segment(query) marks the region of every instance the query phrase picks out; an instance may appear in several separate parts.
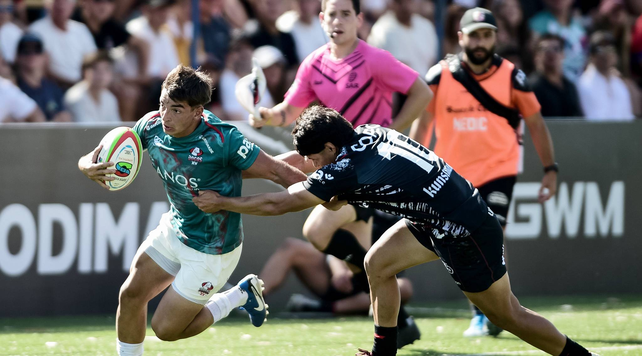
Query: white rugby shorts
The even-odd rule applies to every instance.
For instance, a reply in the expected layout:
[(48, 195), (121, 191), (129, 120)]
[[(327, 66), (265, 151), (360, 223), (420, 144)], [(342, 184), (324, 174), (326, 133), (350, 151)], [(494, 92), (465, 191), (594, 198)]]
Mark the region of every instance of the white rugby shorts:
[(171, 225), (171, 218), (169, 213), (164, 213), (158, 227), (151, 232), (141, 246), (144, 252), (168, 273), (175, 276), (172, 286), (176, 292), (186, 299), (199, 304), (205, 304), (211, 296), (220, 290), (227, 281), (237, 265), (241, 255), (242, 245), (228, 253), (220, 255), (212, 255), (198, 251), (183, 244), (178, 238)]

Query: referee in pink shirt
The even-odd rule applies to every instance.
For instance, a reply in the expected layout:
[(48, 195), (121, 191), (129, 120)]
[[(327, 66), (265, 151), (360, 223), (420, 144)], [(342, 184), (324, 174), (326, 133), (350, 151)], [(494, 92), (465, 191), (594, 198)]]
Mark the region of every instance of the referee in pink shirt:
[[(300, 65), (294, 82), (286, 94), (284, 101), (271, 108), (260, 108), (261, 119), (250, 115), (249, 120), (253, 127), (289, 125), (314, 101), (336, 110), (355, 126), (366, 124), (375, 124), (401, 131), (409, 127), (427, 106), (433, 95), (428, 86), (414, 70), (397, 60), (388, 52), (369, 45), (357, 37), (357, 31), (364, 21), (359, 0), (323, 0), (319, 18), (331, 41), (310, 54)], [(303, 234), (318, 250), (346, 261), (354, 274), (352, 286), (354, 290), (369, 291), (366, 273), (363, 271), (365, 255), (372, 242), (374, 209), (345, 204), (339, 211), (332, 211), (319, 206), (314, 209), (304, 224)], [(399, 336), (396, 345), (400, 348), (420, 338), (420, 331), (402, 307), (398, 317)], [(313, 164), (297, 154), (285, 154), (280, 158), (307, 173), (315, 171)], [(408, 97), (396, 117), (392, 117), (392, 92), (404, 93)], [(347, 293), (344, 289), (337, 286), (333, 292)], [(380, 230), (378, 225), (376, 231), (385, 231), (385, 227)]]

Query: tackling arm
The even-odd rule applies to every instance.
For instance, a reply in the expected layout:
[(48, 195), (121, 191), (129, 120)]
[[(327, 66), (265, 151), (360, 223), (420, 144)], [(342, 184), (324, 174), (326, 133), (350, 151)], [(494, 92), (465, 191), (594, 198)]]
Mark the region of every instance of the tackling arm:
[(276, 193), (266, 193), (244, 197), (224, 197), (213, 191), (200, 191), (198, 197), (193, 198), (193, 202), (197, 205), (198, 208), (207, 213), (214, 213), (221, 210), (224, 210), (253, 215), (268, 216), (280, 215), (290, 212), (300, 211), (325, 202), (306, 190), (303, 183), (298, 183), (291, 186), (286, 190)]

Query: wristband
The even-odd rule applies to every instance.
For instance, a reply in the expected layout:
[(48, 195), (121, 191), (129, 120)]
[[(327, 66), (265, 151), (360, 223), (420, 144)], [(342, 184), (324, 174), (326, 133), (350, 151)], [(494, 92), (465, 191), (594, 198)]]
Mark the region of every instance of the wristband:
[(559, 172), (559, 170), (558, 163), (556, 162), (551, 165), (544, 167), (544, 173), (547, 173), (551, 171)]

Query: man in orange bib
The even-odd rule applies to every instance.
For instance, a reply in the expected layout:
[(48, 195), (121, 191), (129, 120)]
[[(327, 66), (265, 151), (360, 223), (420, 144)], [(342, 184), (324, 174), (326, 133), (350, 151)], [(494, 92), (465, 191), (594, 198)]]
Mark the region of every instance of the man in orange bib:
[[(449, 55), (428, 71), (426, 79), (434, 94), (434, 98), (421, 118), (414, 123), (409, 136), (428, 147), (430, 143), (433, 124), (437, 140), (433, 151), (475, 186), (504, 227), (521, 158), (520, 149), (522, 119), (528, 128), (533, 142), (544, 168), (544, 175), (539, 193), (539, 201), (543, 202), (551, 198), (556, 192), (558, 167), (555, 162), (552, 140), (540, 112), (540, 106), (526, 79), (526, 75), (512, 63), (494, 54), (497, 27), (493, 14), (488, 9), (476, 8), (467, 11), (460, 21), (459, 42), (464, 51), (458, 55)], [(475, 307), (474, 315), (469, 329), (464, 332), (464, 336), (473, 337), (489, 334), (498, 334), (501, 330), (488, 325), (488, 319)]]

